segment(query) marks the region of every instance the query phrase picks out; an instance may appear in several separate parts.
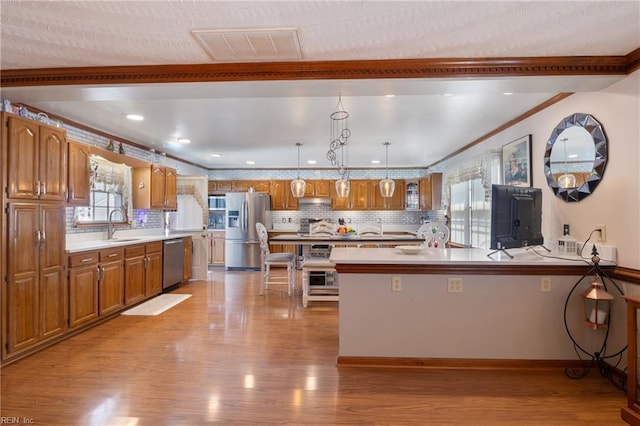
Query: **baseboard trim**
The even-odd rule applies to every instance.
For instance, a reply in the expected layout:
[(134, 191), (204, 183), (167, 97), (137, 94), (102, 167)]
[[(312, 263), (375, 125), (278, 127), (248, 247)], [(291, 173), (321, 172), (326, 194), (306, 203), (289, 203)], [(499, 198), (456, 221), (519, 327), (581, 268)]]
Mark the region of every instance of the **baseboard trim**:
[(519, 359), (468, 359), (446, 358), (415, 358), (393, 357), (369, 357), (339, 356), (337, 359), (337, 366), (344, 367), (398, 367), (421, 368), (456, 369), (545, 369), (554, 369), (581, 368), (585, 366), (584, 362), (579, 360), (541, 360)]

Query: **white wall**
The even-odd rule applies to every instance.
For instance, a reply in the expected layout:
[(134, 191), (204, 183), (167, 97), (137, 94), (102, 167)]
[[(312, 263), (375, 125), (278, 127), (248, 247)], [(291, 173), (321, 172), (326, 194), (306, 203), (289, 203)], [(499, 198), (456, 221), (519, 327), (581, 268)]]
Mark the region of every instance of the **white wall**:
[[(624, 79), (598, 92), (577, 93), (523, 121), (449, 161), (447, 165), (449, 169), (487, 150), (498, 148), (526, 134), (532, 134), (532, 164), (533, 186), (543, 188), (543, 233), (547, 241), (555, 240), (562, 235), (562, 224), (570, 223), (572, 236), (579, 241), (585, 241), (596, 224), (605, 224), (607, 231), (607, 243), (617, 247), (618, 265), (640, 270), (640, 70)], [(552, 131), (563, 118), (577, 112), (591, 114), (601, 123), (608, 139), (609, 158), (603, 179), (592, 195), (579, 202), (568, 203), (557, 197), (548, 186), (544, 174), (544, 149)]]

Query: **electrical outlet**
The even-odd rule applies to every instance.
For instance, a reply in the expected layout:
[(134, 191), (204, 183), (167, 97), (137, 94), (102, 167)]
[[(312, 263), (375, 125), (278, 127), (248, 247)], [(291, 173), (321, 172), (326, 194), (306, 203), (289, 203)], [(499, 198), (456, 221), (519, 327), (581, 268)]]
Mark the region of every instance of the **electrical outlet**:
[(448, 278), (448, 293), (462, 293), (463, 291), (463, 279), (461, 278)]
[(604, 225), (596, 225), (595, 228), (595, 230), (599, 231), (600, 235), (599, 237), (599, 241), (604, 242), (606, 241), (606, 226)]
[(542, 277), (541, 280), (541, 292), (551, 292), (551, 278), (549, 277)]
[(402, 290), (402, 286), (401, 277), (392, 277), (391, 281), (392, 287), (392, 291), (397, 292), (403, 291)]

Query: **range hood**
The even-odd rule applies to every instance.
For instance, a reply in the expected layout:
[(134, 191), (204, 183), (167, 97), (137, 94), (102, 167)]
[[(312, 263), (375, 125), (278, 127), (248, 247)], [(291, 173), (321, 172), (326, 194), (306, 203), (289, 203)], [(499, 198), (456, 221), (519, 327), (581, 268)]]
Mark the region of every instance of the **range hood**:
[(300, 205), (331, 205), (331, 198), (309, 197), (301, 197), (303, 198), (299, 198), (298, 203)]

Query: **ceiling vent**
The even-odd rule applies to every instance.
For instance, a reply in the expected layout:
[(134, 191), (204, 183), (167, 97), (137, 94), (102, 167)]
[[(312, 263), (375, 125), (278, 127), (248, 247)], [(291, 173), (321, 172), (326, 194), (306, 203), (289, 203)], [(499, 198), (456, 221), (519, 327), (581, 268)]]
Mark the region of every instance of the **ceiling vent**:
[(246, 29), (224, 30), (195, 30), (191, 33), (215, 62), (245, 62), (302, 60), (302, 56), (296, 28), (276, 28), (274, 29)]

